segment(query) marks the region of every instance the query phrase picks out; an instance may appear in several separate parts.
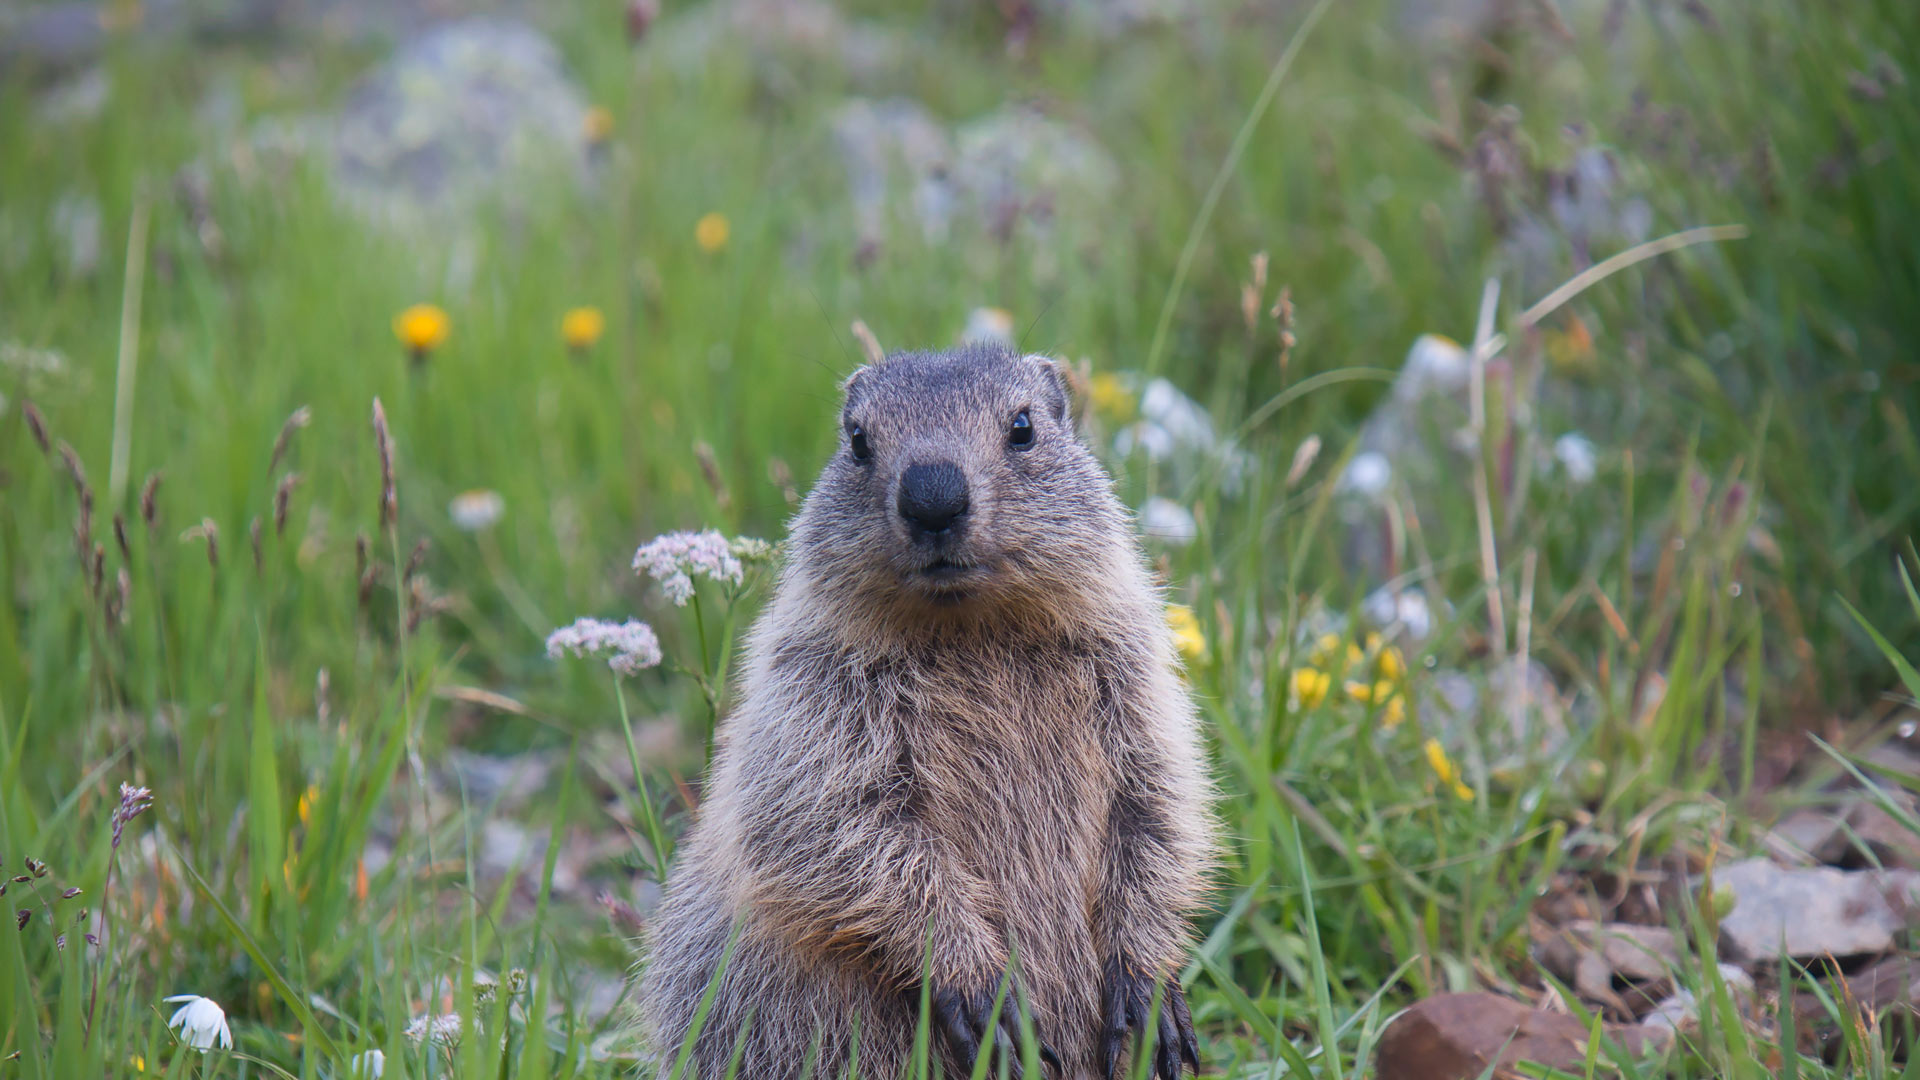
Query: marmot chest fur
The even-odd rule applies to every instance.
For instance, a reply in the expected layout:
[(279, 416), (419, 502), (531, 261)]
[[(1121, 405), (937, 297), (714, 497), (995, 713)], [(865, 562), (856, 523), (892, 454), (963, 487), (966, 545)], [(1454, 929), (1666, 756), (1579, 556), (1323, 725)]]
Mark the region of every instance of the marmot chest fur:
[[(1065, 383), (1052, 361), (975, 346), (944, 354), (895, 354), (847, 380), (841, 445), (796, 519), (777, 592), (751, 634), (737, 706), (723, 725), (706, 796), (652, 924), (640, 991), (642, 1022), (666, 1074), (690, 1035), (702, 996), (715, 989), (691, 1055), (700, 1080), (848, 1076), (893, 1080), (909, 1066), (926, 996), (935, 1054), (949, 1076), (967, 1074), (979, 1053), (1020, 1052), (1023, 1013), (1046, 1056), (1046, 1074), (1072, 1080), (1114, 1077), (1151, 1031), (1156, 1075), (1173, 1080), (1198, 1054), (1178, 981), (1191, 916), (1202, 906), (1212, 837), (1208, 775), (1160, 601), (1111, 482), (1071, 427)], [(1003, 985), (1008, 993), (999, 1023), (987, 1022)]]

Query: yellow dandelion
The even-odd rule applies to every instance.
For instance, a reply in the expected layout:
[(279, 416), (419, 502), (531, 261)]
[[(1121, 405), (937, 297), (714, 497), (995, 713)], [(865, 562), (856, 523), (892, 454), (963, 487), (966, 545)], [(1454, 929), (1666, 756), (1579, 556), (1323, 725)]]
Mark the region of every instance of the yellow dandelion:
[(1428, 764), (1441, 785), (1447, 787), (1462, 801), (1473, 801), (1474, 791), (1464, 783), (1456, 767), (1451, 761), (1438, 739), (1429, 737), (1425, 741), (1423, 747)]
[(1166, 619), (1172, 631), (1177, 650), (1188, 663), (1196, 662), (1205, 654), (1207, 642), (1194, 612), (1190, 607), (1180, 604), (1169, 604), (1166, 610)]
[(1096, 411), (1116, 420), (1128, 420), (1135, 414), (1137, 404), (1133, 393), (1117, 375), (1106, 371), (1092, 376), (1089, 382), (1089, 396)]
[(725, 247), (730, 235), (730, 223), (726, 216), (718, 212), (710, 212), (700, 218), (696, 224), (695, 231), (696, 244), (706, 253), (716, 253)]
[(594, 346), (605, 332), (605, 317), (598, 308), (586, 306), (571, 309), (564, 314), (560, 329), (561, 336), (567, 347), (576, 352), (582, 352)]
[(450, 334), (450, 318), (444, 310), (432, 304), (417, 304), (407, 308), (394, 317), (393, 324), (394, 335), (416, 360), (424, 359), (430, 352), (444, 344)]
[(605, 107), (596, 105), (588, 109), (583, 117), (583, 136), (589, 145), (604, 143), (611, 135), (614, 127), (614, 118), (612, 112)]
[(1302, 667), (1293, 672), (1290, 682), (1292, 697), (1300, 709), (1312, 709), (1324, 702), (1331, 688), (1331, 676), (1326, 672), (1310, 667)]

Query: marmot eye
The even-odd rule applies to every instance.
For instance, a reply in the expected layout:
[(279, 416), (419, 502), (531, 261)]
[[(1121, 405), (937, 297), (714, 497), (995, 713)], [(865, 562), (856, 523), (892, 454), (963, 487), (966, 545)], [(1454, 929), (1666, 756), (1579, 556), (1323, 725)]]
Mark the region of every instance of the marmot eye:
[(1013, 420), (1009, 435), (1009, 445), (1016, 449), (1026, 449), (1032, 445), (1035, 433), (1028, 410), (1023, 409), (1017, 413)]
[(859, 425), (851, 425), (848, 430), (851, 453), (854, 459), (858, 461), (866, 461), (871, 457), (868, 441), (864, 431)]

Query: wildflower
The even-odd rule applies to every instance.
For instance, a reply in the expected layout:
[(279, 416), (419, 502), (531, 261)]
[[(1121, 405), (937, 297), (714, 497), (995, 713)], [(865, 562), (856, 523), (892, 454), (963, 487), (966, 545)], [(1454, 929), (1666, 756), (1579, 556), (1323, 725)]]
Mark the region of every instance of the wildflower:
[(551, 658), (558, 659), (569, 651), (578, 658), (603, 652), (611, 653), (607, 665), (618, 674), (629, 677), (640, 670), (660, 664), (662, 656), (657, 637), (647, 624), (631, 619), (621, 624), (583, 617), (567, 627), (557, 629), (547, 638), (547, 652)]
[(743, 536), (732, 538), (729, 542), (729, 551), (744, 564), (758, 564), (772, 561), (776, 551), (775, 546), (764, 539)]
[(743, 579), (744, 570), (725, 536), (713, 529), (699, 532), (681, 531), (659, 536), (637, 550), (632, 565), (636, 573), (643, 573), (660, 582), (663, 591), (676, 606), (684, 606), (692, 598), (694, 589), (692, 575), (697, 574), (718, 581), (737, 584)]
[(1381, 725), (1391, 732), (1405, 720), (1405, 706), (1403, 696), (1397, 693), (1397, 687), (1393, 682), (1382, 680), (1371, 683), (1348, 681), (1342, 687), (1347, 697), (1353, 701), (1379, 707)]
[(1291, 696), (1298, 709), (1312, 709), (1324, 702), (1331, 687), (1331, 674), (1312, 667), (1302, 667), (1293, 671), (1290, 682)]
[(1089, 383), (1089, 393), (1094, 408), (1101, 413), (1117, 419), (1130, 419), (1134, 414), (1137, 404), (1133, 393), (1117, 374), (1103, 372), (1092, 376)]
[(450, 517), (457, 528), (469, 532), (478, 532), (489, 528), (500, 519), (504, 511), (504, 500), (499, 493), (485, 489), (475, 489), (460, 493), (451, 500), (448, 510)]
[(1180, 604), (1168, 604), (1166, 611), (1166, 620), (1172, 632), (1176, 649), (1188, 663), (1196, 662), (1205, 654), (1207, 642), (1192, 607)]
[(1385, 645), (1380, 634), (1371, 632), (1366, 638), (1366, 652), (1374, 657), (1376, 674), (1382, 679), (1396, 679), (1405, 673), (1404, 662), (1399, 650), (1389, 645)]
[(1462, 801), (1473, 801), (1474, 791), (1465, 784), (1438, 739), (1429, 737), (1424, 744), (1424, 752), (1429, 765), (1441, 785), (1447, 787)]
[(1553, 445), (1553, 456), (1574, 486), (1582, 486), (1592, 481), (1597, 473), (1597, 453), (1594, 443), (1584, 435), (1575, 432), (1560, 436)]
[(1014, 326), (1012, 314), (1004, 308), (994, 307), (977, 307), (970, 312), (960, 338), (962, 344), (998, 344), (1011, 347), (1014, 341)]
[(427, 355), (446, 341), (450, 333), (450, 319), (444, 310), (432, 304), (416, 304), (399, 313), (393, 320), (393, 329), (396, 336), (415, 361), (424, 360)]
[(1140, 522), (1142, 530), (1148, 537), (1182, 547), (1197, 538), (1197, 525), (1192, 512), (1172, 501), (1158, 495), (1147, 500), (1140, 511)]
[(119, 789), (120, 801), (112, 816), (112, 847), (116, 849), (120, 846), (125, 826), (150, 808), (153, 802), (151, 789), (143, 787), (135, 787), (122, 782)]
[(415, 1017), (404, 1030), (405, 1036), (417, 1044), (424, 1040), (443, 1047), (456, 1047), (463, 1036), (463, 1019), (457, 1012), (437, 1015)]
[(383, 1075), (385, 1059), (383, 1050), (374, 1049), (355, 1055), (347, 1060), (345, 1076), (352, 1080), (380, 1080)]
[(165, 997), (167, 1003), (180, 1002), (181, 1006), (168, 1021), (169, 1028), (177, 1030), (180, 1040), (190, 1047), (204, 1052), (217, 1044), (224, 1049), (232, 1049), (233, 1043), (225, 1012), (218, 1004), (207, 998), (189, 994)]
[(724, 215), (718, 212), (711, 212), (699, 218), (695, 228), (695, 241), (701, 249), (709, 254), (716, 253), (725, 247), (730, 235), (730, 222)]
[(583, 352), (593, 347), (603, 335), (605, 328), (605, 317), (597, 307), (585, 306), (571, 309), (564, 314), (560, 328), (561, 337), (567, 347), (577, 353)]
[(1365, 499), (1373, 499), (1384, 493), (1392, 479), (1392, 465), (1384, 454), (1377, 451), (1368, 451), (1356, 455), (1348, 464), (1337, 485), (1337, 490), (1343, 494), (1353, 494)]
[(597, 105), (588, 109), (584, 115), (582, 123), (585, 141), (592, 146), (605, 142), (611, 135), (614, 127), (614, 118), (612, 112), (604, 106)]
[(296, 807), (296, 816), (302, 825), (310, 824), (312, 809), (319, 795), (318, 785), (310, 784), (299, 797)]

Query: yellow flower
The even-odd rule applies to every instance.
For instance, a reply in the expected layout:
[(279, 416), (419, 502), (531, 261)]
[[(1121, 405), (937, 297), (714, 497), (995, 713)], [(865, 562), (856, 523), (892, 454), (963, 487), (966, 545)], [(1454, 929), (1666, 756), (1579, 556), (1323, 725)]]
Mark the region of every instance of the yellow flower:
[(583, 133), (586, 141), (590, 144), (599, 144), (608, 139), (612, 133), (614, 126), (614, 117), (610, 110), (603, 106), (596, 105), (587, 110), (583, 118)]
[(428, 353), (442, 345), (450, 335), (450, 318), (444, 310), (432, 304), (416, 304), (399, 313), (393, 320), (393, 330), (398, 340), (417, 359), (424, 358)]
[(1135, 413), (1137, 406), (1134, 394), (1118, 376), (1112, 373), (1103, 372), (1092, 376), (1089, 383), (1089, 395), (1096, 411), (1118, 420), (1130, 419)]
[(129, 1064), (133, 1067), (135, 1071), (143, 1073), (147, 1071), (145, 1059), (142, 1055), (134, 1054), (129, 1059)]
[(1449, 788), (1462, 801), (1473, 801), (1474, 792), (1462, 779), (1456, 768), (1437, 739), (1429, 737), (1424, 744), (1425, 756), (1430, 767), (1441, 785)]
[(317, 785), (309, 785), (298, 799), (296, 810), (299, 822), (303, 825), (309, 824), (312, 806), (318, 795)]
[(603, 313), (595, 307), (587, 306), (570, 309), (563, 315), (560, 331), (562, 339), (569, 348), (578, 351), (584, 351), (596, 344), (604, 332), (605, 320)]
[(1369, 634), (1367, 642), (1367, 651), (1375, 656), (1376, 673), (1380, 679), (1399, 679), (1406, 671), (1403, 655), (1392, 645), (1384, 645), (1379, 634)]
[(1180, 604), (1169, 604), (1166, 610), (1166, 619), (1172, 631), (1177, 650), (1191, 664), (1203, 656), (1207, 647), (1207, 642), (1194, 612), (1190, 607)]
[(1326, 672), (1310, 667), (1302, 667), (1293, 672), (1290, 684), (1293, 698), (1301, 709), (1311, 709), (1322, 703), (1328, 695), (1331, 685), (1331, 676)]
[(695, 228), (695, 238), (698, 245), (704, 252), (715, 253), (725, 247), (730, 235), (730, 224), (726, 216), (718, 212), (710, 212), (699, 219)]
[(1353, 681), (1345, 682), (1343, 690), (1349, 699), (1359, 703), (1378, 706), (1381, 725), (1391, 732), (1406, 718), (1404, 697), (1398, 693), (1396, 684), (1384, 680), (1370, 684)]

